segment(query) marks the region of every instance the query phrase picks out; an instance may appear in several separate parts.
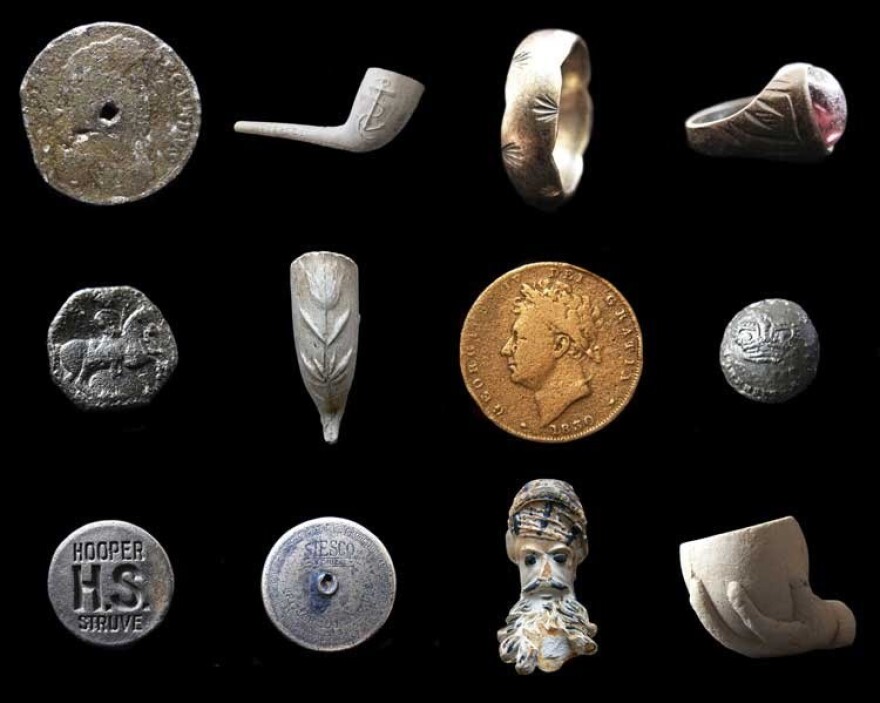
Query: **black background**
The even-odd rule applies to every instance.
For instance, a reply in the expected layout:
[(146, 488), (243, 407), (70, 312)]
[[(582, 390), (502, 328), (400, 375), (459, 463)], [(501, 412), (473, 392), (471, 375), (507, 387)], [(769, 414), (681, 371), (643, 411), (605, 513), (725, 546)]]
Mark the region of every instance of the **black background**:
[[(512, 496), (527, 479), (555, 476), (572, 482), (587, 510), (592, 554), (579, 570), (578, 595), (599, 627), (599, 655), (571, 662), (551, 678), (537, 674), (519, 685), (571, 686), (577, 692), (686, 688), (705, 676), (712, 696), (765, 684), (800, 688), (861, 678), (873, 632), (868, 590), (875, 551), (866, 480), (875, 468), (877, 320), (869, 151), (876, 146), (866, 19), (841, 10), (834, 23), (791, 5), (778, 15), (729, 7), (707, 15), (627, 8), (606, 16), (575, 3), (556, 12), (482, 9), (491, 22), (447, 6), (258, 8), (233, 11), (119, 7), (24, 13), (11, 35), (2, 102), (11, 188), (6, 233), (16, 326), (6, 337), (18, 360), (7, 369), (23, 398), (13, 402), (14, 489), (5, 491), (20, 547), (16, 637), (22, 662), (85, 671), (270, 667), (336, 685), (376, 677), (390, 685), (415, 673), (418, 693), (470, 679), (500, 683), (517, 677), (498, 657), (495, 633), (518, 594), (518, 575), (504, 551), (505, 518)], [(506, 435), (481, 415), (459, 378), (458, 337), (466, 311), (483, 288), (512, 267), (541, 260), (571, 262), (609, 279), (629, 299), (643, 328), (645, 369), (635, 399), (614, 423), (594, 436), (562, 446), (535, 445)], [(192, 159), (174, 183), (139, 203), (104, 208), (81, 204), (52, 191), (35, 171), (19, 116), (16, 87), (31, 61), (52, 38), (75, 26), (100, 19), (137, 23), (167, 41), (191, 68), (203, 98), (202, 132)], [(723, 649), (697, 623), (679, 570), (678, 543), (789, 514), (798, 517), (811, 547), (813, 588), (852, 606), (860, 628), (853, 648), (755, 662)], [(263, 560), (276, 539), (293, 524), (327, 514), (362, 522), (386, 543), (398, 572), (398, 598), (388, 624), (369, 643), (349, 652), (321, 656), (287, 642), (266, 618), (258, 591)], [(578, 32), (591, 49), (596, 120), (583, 180), (574, 200), (552, 216), (526, 207), (507, 181), (498, 152), (505, 74), (516, 45), (531, 30), (556, 26)], [(170, 321), (179, 345), (179, 368), (149, 409), (122, 415), (80, 414), (53, 385), (46, 366), (45, 329), (67, 296), (83, 286), (130, 284), (145, 292)], [(172, 559), (178, 586), (167, 619), (157, 631), (128, 651), (109, 652), (80, 643), (57, 623), (45, 594), (45, 573), (55, 545), (85, 521), (112, 518), (131, 520), (159, 538)], [(713, 103), (758, 91), (781, 65), (799, 59), (830, 69), (846, 89), (851, 113), (847, 132), (831, 159), (811, 166), (711, 159), (688, 151), (682, 130), (686, 116)], [(338, 446), (327, 446), (293, 360), (288, 263), (304, 251), (340, 250), (360, 264), (362, 322), (358, 368)], [(726, 385), (716, 357), (724, 325), (744, 305), (766, 297), (792, 298), (809, 311), (823, 342), (819, 375), (807, 393), (779, 407), (744, 400)], [(427, 90), (411, 122), (392, 144), (368, 155), (234, 134), (237, 118), (332, 124), (344, 121), (364, 71), (370, 65), (396, 70), (423, 81)]]

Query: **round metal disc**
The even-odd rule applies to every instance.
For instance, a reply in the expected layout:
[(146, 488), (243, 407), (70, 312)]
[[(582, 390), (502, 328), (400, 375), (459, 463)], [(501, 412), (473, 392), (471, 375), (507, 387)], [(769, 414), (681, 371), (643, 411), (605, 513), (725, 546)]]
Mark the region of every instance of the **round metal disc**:
[(170, 327), (157, 307), (142, 292), (128, 286), (83, 289), (73, 294), (63, 305), (50, 325), (47, 342), (51, 373), (56, 384), (79, 407), (90, 410), (141, 406), (150, 402), (174, 371), (178, 361), (177, 345)]
[(811, 384), (817, 373), (820, 351), (818, 334), (812, 322), (802, 307), (791, 301), (780, 299), (766, 299), (747, 306), (732, 319), (725, 330), (720, 350), (720, 363), (727, 382), (740, 394), (752, 400), (767, 403), (779, 403), (789, 400), (803, 391)]
[(291, 529), (278, 540), (268, 555), (263, 571), (262, 586), (264, 605), (271, 620), (285, 636), (303, 647), (320, 651), (331, 651), (351, 648), (365, 641), (381, 628), (391, 612), (396, 590), (396, 576), (390, 556), (381, 541), (361, 525), (345, 519), (329, 517), (305, 522)]
[(132, 644), (154, 629), (164, 618), (173, 594), (174, 578), (168, 556), (160, 544), (144, 530), (130, 523), (112, 520), (89, 523), (76, 530), (61, 543), (52, 559), (48, 576), (48, 594), (57, 616), (64, 626), (82, 640), (101, 646), (118, 646)]
[(189, 159), (198, 137), (202, 110), (198, 91), (190, 71), (173, 50), (153, 34), (133, 25), (103, 22), (75, 28), (52, 41), (35, 59), (22, 81), (20, 92), (25, 126), (37, 168), (49, 185), (72, 198), (92, 204), (117, 204), (139, 199), (155, 192), (175, 178)]

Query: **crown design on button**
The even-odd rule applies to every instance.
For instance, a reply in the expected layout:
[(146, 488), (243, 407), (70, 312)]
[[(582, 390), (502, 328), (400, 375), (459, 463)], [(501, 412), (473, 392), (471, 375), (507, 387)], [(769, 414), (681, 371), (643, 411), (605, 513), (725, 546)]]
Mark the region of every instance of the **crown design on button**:
[(741, 349), (744, 357), (749, 361), (760, 364), (771, 363), (776, 364), (780, 362), (794, 345), (797, 335), (797, 328), (795, 324), (779, 324), (774, 322), (769, 315), (763, 314), (743, 319), (736, 332), (735, 342)]

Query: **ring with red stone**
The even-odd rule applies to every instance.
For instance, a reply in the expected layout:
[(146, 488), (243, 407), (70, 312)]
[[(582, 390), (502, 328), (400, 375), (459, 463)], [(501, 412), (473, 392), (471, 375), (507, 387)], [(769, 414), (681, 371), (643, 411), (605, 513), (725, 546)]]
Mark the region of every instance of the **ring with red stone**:
[(692, 115), (685, 123), (688, 142), (694, 150), (712, 156), (748, 157), (787, 161), (817, 161), (830, 154), (844, 133), (847, 119), (847, 102), (840, 84), (828, 71), (805, 63), (793, 63), (782, 67), (760, 94), (719, 104)]

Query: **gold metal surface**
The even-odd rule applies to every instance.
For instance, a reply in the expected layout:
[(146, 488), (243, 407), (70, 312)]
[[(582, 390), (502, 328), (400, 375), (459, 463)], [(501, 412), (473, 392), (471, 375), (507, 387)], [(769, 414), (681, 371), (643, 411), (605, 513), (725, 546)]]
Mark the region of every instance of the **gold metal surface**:
[(592, 434), (611, 422), (629, 402), (639, 381), (643, 362), (642, 335), (636, 316), (625, 298), (607, 281), (589, 271), (564, 263), (533, 263), (508, 272), (491, 284), (476, 300), (463, 325), (460, 344), (460, 367), (466, 386), (486, 416), (504, 430), (519, 437), (539, 442), (565, 442)]

